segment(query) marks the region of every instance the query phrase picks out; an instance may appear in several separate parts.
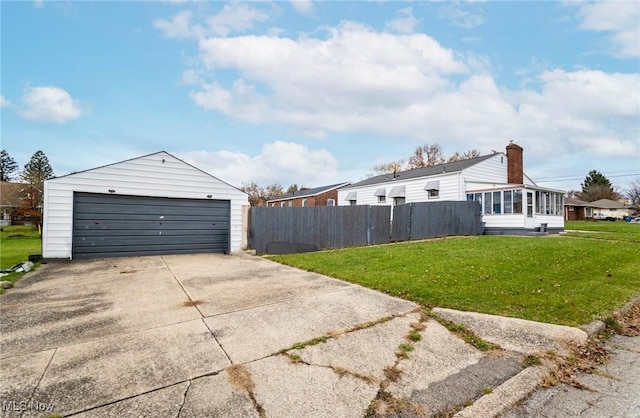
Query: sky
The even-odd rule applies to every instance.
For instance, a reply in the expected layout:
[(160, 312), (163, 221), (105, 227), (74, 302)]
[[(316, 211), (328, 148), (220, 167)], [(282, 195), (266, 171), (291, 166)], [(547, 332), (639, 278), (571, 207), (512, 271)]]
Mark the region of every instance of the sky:
[(564, 190), (578, 190), (589, 170), (600, 170), (622, 193), (640, 174), (640, 2), (463, 1), (290, 1), (215, 2), (193, 1), (71, 1), (0, 1), (1, 26), (0, 129), (2, 146), (22, 167), (36, 150), (43, 150), (58, 176), (164, 150), (237, 187), (245, 183), (317, 186), (364, 179), (378, 163), (408, 158), (418, 145), (439, 143), (445, 154), (477, 149), (482, 155), (503, 150), (511, 139), (524, 148), (525, 171), (538, 185)]

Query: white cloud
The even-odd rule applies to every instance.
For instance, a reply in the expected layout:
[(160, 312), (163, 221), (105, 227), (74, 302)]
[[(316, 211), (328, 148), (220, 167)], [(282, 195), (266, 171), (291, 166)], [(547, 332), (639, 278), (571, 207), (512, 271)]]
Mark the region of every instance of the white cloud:
[(191, 11), (186, 10), (178, 13), (169, 19), (156, 19), (153, 24), (156, 29), (160, 30), (165, 37), (170, 38), (187, 38), (191, 37), (200, 38), (206, 36), (226, 36), (234, 32), (243, 32), (254, 28), (254, 23), (267, 21), (269, 17), (265, 12), (243, 3), (234, 2), (225, 4), (219, 12), (213, 15), (207, 17), (201, 22), (196, 22), (196, 18)]
[(0, 95), (0, 108), (5, 107), (10, 105), (10, 103), (6, 98), (5, 100), (4, 96)]
[(286, 187), (292, 182), (312, 186), (321, 185), (335, 181), (338, 174), (338, 164), (336, 158), (329, 152), (323, 149), (317, 150), (312, 150), (303, 145), (290, 142), (276, 141), (264, 145), (260, 153), (252, 156), (242, 153), (226, 151), (209, 152), (205, 151), (199, 151), (185, 152), (177, 155), (187, 162), (196, 166), (235, 186), (239, 187), (244, 182), (254, 181), (263, 185), (275, 183), (279, 183)]
[(201, 31), (196, 28), (191, 27), (191, 21), (192, 13), (189, 11), (182, 11), (173, 16), (170, 20), (162, 19), (157, 19), (154, 23), (154, 27), (160, 30), (166, 38), (184, 38), (197, 35)]
[(64, 123), (78, 118), (85, 114), (90, 112), (90, 108), (73, 99), (69, 93), (61, 88), (53, 86), (42, 86), (38, 87), (29, 87), (22, 98), (23, 105), (20, 114), (23, 118), (34, 121), (43, 122), (47, 122)]
[(44, 8), (44, 0), (34, 0), (33, 5), (34, 8)]
[(399, 33), (409, 34), (407, 33), (413, 33), (415, 29), (419, 22), (419, 20), (413, 16), (413, 12), (411, 7), (407, 7), (398, 11), (396, 14), (396, 18), (386, 23), (386, 28)]
[(220, 36), (226, 36), (231, 32), (242, 32), (253, 28), (255, 22), (265, 22), (269, 17), (265, 12), (251, 7), (243, 3), (229, 3), (224, 5), (223, 9), (217, 14), (207, 18), (207, 22), (211, 31)]
[(609, 1), (579, 3), (578, 16), (580, 20), (579, 29), (609, 33), (608, 39), (612, 46), (614, 55), (621, 57), (640, 57), (640, 4), (636, 1), (619, 1), (607, 0)]
[(482, 12), (480, 11), (474, 12), (469, 10), (468, 6), (463, 7), (457, 0), (442, 7), (439, 13), (440, 18), (444, 18), (450, 20), (453, 25), (468, 29), (472, 29), (483, 24), (485, 20)]
[(203, 81), (202, 80), (202, 79), (199, 71), (192, 69), (188, 69), (184, 71), (183, 72), (180, 80), (181, 84), (188, 85), (195, 85)]
[(312, 12), (313, 8), (313, 4), (312, 0), (290, 0), (290, 2), (294, 9), (298, 12), (304, 14), (308, 14)]
[[(451, 150), (478, 148), (482, 150), (503, 149), (506, 140), (514, 139), (527, 148), (529, 157), (549, 158), (549, 150), (553, 149), (553, 159), (577, 152), (592, 152), (596, 155), (640, 154), (637, 140), (638, 130), (640, 86), (639, 73), (615, 74), (586, 69), (575, 71), (557, 69), (529, 71), (527, 84), (519, 89), (510, 90), (496, 83), (492, 62), (485, 57), (451, 51), (424, 34), (394, 34), (375, 31), (368, 27), (350, 22), (344, 22), (337, 26), (325, 28), (329, 35), (316, 38), (305, 36), (295, 39), (266, 36), (211, 37), (199, 40), (199, 75), (189, 95), (196, 105), (234, 119), (255, 124), (285, 124), (310, 137), (324, 139), (328, 133), (370, 133), (397, 138), (413, 139), (416, 143), (439, 142)], [(234, 81), (216, 77), (218, 69), (232, 70), (238, 74)]]

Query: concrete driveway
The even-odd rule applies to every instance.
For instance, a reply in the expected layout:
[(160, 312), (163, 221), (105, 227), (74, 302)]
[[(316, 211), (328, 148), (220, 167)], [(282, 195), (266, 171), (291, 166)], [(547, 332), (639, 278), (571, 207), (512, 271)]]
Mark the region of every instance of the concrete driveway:
[(188, 255), (95, 260), (43, 265), (0, 298), (2, 319), (0, 327), (0, 392), (3, 416), (45, 416), (49, 413), (87, 417), (94, 416), (234, 416), (305, 417), (363, 416), (367, 411), (381, 414), (428, 415), (468, 403), (522, 371), (519, 352), (482, 353), (447, 331), (442, 325), (421, 315), (413, 303), (327, 277), (283, 266), (255, 256)]

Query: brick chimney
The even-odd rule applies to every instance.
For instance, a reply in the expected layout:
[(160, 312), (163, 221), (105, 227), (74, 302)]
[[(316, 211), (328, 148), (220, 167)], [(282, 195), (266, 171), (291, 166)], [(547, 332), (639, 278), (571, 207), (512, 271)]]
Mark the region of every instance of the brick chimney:
[(512, 141), (506, 146), (507, 164), (507, 182), (513, 184), (524, 184), (523, 169), (523, 148), (514, 143)]

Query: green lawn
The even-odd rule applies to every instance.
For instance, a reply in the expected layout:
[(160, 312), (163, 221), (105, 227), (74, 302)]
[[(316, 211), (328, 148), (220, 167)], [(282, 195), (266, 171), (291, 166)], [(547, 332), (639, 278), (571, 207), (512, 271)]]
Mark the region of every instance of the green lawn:
[[(421, 242), (396, 244), (272, 257), (275, 261), (342, 279), (414, 301), (426, 306), (437, 306), (517, 317), (532, 320), (577, 326), (607, 315), (640, 293), (640, 229), (635, 225), (603, 222), (599, 223), (584, 223), (589, 228), (622, 228), (618, 231), (607, 230), (602, 232), (611, 235), (606, 240), (582, 238), (577, 234), (568, 236), (528, 237), (496, 236), (457, 237)], [(566, 227), (575, 229), (581, 227), (572, 223)]]
[[(611, 222), (605, 221), (572, 221), (565, 223), (565, 228), (570, 236), (577, 236), (587, 238), (611, 240), (615, 240), (640, 243), (640, 224), (632, 224), (622, 221)], [(577, 230), (581, 232), (573, 232)]]
[[(28, 256), (32, 254), (41, 254), (41, 241), (37, 228), (30, 226), (8, 226), (1, 229), (0, 236), (0, 268), (8, 268), (13, 266), (20, 262), (28, 260)], [(22, 273), (12, 273), (0, 279), (5, 280), (14, 281), (21, 277)]]

